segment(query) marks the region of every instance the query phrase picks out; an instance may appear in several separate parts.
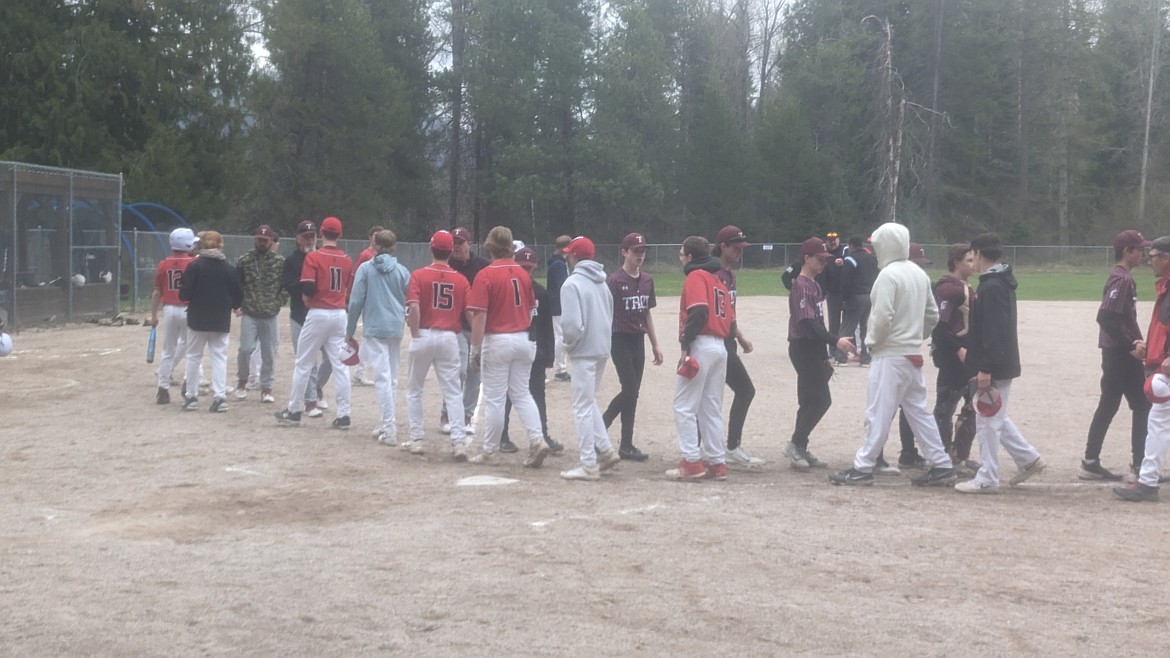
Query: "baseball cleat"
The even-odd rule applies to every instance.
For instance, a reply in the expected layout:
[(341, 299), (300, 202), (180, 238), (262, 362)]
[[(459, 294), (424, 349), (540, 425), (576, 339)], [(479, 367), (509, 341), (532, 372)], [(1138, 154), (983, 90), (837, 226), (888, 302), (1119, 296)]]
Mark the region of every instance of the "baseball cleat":
[(500, 443), (499, 452), (506, 454), (511, 454), (519, 452), (519, 448), (509, 439), (503, 438)]
[(752, 468), (756, 468), (764, 465), (766, 461), (762, 459), (752, 456), (744, 450), (741, 446), (727, 452), (726, 457), (728, 465), (733, 466)]
[(185, 397), (184, 402), (182, 406), (182, 411), (194, 411), (198, 410), (198, 398), (194, 397)]
[(286, 409), (275, 413), (274, 415), (279, 424), (299, 425), (301, 418), (301, 412), (291, 412)]
[(595, 481), (600, 480), (600, 469), (589, 469), (583, 466), (577, 466), (575, 468), (561, 472), (560, 475), (563, 479), (581, 481)]
[(159, 387), (156, 394), (156, 403), (160, 405), (165, 405), (170, 403), (170, 398), (168, 389), (163, 388)]
[(544, 440), (548, 444), (551, 454), (558, 454), (564, 450), (564, 445), (554, 440), (545, 435)]
[(331, 425), (332, 429), (345, 430), (349, 430), (351, 425), (350, 418), (349, 416), (342, 416), (334, 419)]
[(229, 407), (225, 398), (214, 398), (209, 408), (209, 412), (214, 413), (222, 413), (228, 411)]
[(917, 486), (949, 486), (953, 485), (956, 478), (956, 474), (955, 469), (951, 468), (933, 467), (923, 474), (911, 480), (911, 484)]
[(1118, 497), (1124, 500), (1132, 502), (1140, 502), (1144, 501), (1157, 502), (1159, 498), (1159, 487), (1146, 485), (1139, 482), (1134, 482), (1124, 485), (1118, 485), (1113, 487), (1113, 493)]
[(1079, 479), (1086, 480), (1120, 481), (1122, 476), (1114, 473), (1102, 466), (1098, 460), (1083, 460), (1081, 462), (1081, 470), (1078, 476)]
[(643, 462), (649, 459), (649, 455), (645, 453), (633, 446), (619, 448), (619, 456), (624, 460)]
[(899, 468), (889, 464), (883, 457), (879, 457), (873, 470), (873, 475), (892, 476), (898, 476), (902, 473)]
[(721, 481), (727, 479), (728, 475), (727, 464), (710, 464), (706, 466), (705, 478), (712, 479)]
[(828, 480), (835, 485), (858, 486), (869, 486), (873, 484), (873, 473), (861, 471), (854, 468), (852, 468), (830, 475)]
[(677, 480), (696, 480), (704, 478), (707, 470), (705, 465), (701, 461), (691, 462), (682, 459), (676, 468), (665, 471), (666, 478)]
[(995, 494), (998, 490), (997, 486), (981, 483), (974, 479), (959, 483), (954, 486), (954, 490), (959, 493), (976, 494)]
[(612, 450), (598, 454), (598, 467), (599, 471), (606, 471), (619, 464), (622, 460), (618, 453)]
[(530, 468), (539, 468), (550, 451), (548, 446), (542, 439), (530, 445), (527, 457), (524, 462), (524, 466)]
[(459, 462), (466, 462), (468, 459), (466, 449), (463, 445), (457, 445), (452, 448), (452, 457), (454, 461)]
[(1019, 470), (1009, 481), (1010, 486), (1019, 485), (1028, 479), (1044, 470), (1047, 465), (1042, 458), (1038, 456), (1033, 462), (1024, 468)]

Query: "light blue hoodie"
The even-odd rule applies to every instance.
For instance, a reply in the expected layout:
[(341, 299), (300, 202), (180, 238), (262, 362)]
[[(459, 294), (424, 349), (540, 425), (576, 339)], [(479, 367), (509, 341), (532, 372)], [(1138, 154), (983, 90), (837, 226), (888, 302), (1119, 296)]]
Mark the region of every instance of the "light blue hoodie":
[(357, 269), (349, 301), (347, 337), (354, 335), (358, 318), (364, 315), (363, 336), (377, 338), (403, 338), (405, 319), (405, 298), (410, 274), (391, 254), (380, 254)]

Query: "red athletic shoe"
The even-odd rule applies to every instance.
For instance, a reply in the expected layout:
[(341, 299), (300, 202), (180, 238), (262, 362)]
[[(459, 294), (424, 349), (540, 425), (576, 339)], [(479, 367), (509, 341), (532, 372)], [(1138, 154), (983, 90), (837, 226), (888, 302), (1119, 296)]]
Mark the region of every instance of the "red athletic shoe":
[(722, 464), (709, 464), (706, 468), (706, 477), (710, 479), (719, 480), (726, 480), (728, 475), (728, 470), (726, 464), (720, 463)]
[(701, 462), (689, 462), (683, 459), (679, 464), (677, 468), (666, 471), (666, 477), (678, 480), (693, 480), (705, 477), (707, 470), (705, 465)]

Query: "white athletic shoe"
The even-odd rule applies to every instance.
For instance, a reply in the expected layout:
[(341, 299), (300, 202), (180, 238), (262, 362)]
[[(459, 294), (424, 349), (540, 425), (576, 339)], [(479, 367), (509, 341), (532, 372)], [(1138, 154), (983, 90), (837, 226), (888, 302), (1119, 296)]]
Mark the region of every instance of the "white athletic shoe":
[(245, 388), (247, 390), (255, 390), (260, 389), (260, 385), (258, 380), (253, 379), (249, 379), (246, 383)]
[(452, 456), (455, 462), (465, 462), (468, 460), (466, 448), (462, 445), (455, 445), (452, 449)]
[(753, 468), (762, 466), (767, 462), (763, 459), (754, 457), (747, 453), (741, 446), (726, 453), (726, 465)]
[(247, 392), (246, 388), (237, 388), (234, 394), (236, 399), (241, 400), (245, 399), (247, 396)]
[(410, 440), (403, 442), (401, 448), (413, 455), (422, 455), (426, 452), (423, 440)]
[(318, 409), (323, 410), (329, 410), (329, 405), (324, 397), (319, 397), (316, 403)]
[(475, 435), (475, 426), (471, 423), (465, 424), (465, 435)]
[(378, 434), (375, 438), (379, 444), (389, 447), (394, 447), (396, 444), (396, 437), (391, 433), (380, 430), (378, 430)]
[(264, 393), (261, 398), (261, 403), (275, 403), (275, 397), (270, 393)]
[(600, 480), (600, 469), (588, 469), (580, 465), (572, 469), (560, 472), (560, 476), (567, 480), (590, 481), (595, 481)]
[(479, 453), (469, 458), (467, 461), (474, 464), (485, 464), (494, 463), (495, 453)]
[(315, 407), (307, 408), (305, 414), (311, 418), (315, 418), (323, 416), (323, 411), (317, 406), (313, 406)]

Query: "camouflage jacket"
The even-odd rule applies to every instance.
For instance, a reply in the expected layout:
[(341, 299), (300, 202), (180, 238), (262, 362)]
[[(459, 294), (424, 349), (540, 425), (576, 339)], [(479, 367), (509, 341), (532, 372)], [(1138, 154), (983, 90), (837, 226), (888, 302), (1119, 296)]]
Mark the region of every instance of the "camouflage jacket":
[(253, 248), (240, 257), (236, 267), (240, 284), (244, 292), (244, 300), (241, 308), (244, 314), (260, 318), (268, 318), (276, 316), (289, 297), (282, 283), (283, 257), (274, 251), (261, 254)]

